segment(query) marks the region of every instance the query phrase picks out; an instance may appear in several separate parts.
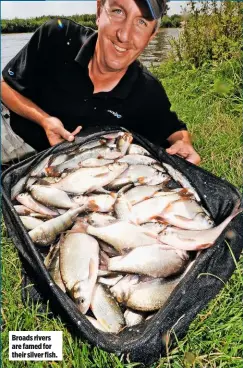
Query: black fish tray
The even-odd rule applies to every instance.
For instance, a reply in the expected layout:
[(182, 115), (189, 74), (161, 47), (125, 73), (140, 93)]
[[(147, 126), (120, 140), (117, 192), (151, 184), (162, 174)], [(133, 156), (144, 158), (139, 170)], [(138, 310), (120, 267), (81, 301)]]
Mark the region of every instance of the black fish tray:
[[(236, 267), (235, 260), (239, 260), (243, 242), (243, 217), (242, 213), (234, 218), (215, 242), (214, 246), (201, 252), (186, 275), (173, 292), (163, 307), (158, 311), (154, 317), (138, 325), (126, 328), (117, 335), (99, 331), (79, 312), (74, 303), (53, 281), (43, 263), (43, 257), (33, 244), (29, 236), (13, 206), (10, 197), (11, 187), (37, 164), (51, 153), (63, 152), (74, 144), (81, 145), (110, 132), (128, 131), (121, 127), (93, 127), (82, 131), (73, 143), (64, 142), (8, 168), (2, 175), (2, 202), (3, 214), (8, 233), (19, 252), (24, 270), (25, 280), (30, 281), (35, 285), (29, 292), (32, 299), (42, 301), (43, 308), (48, 299), (52, 311), (62, 317), (64, 321), (71, 324), (73, 333), (86, 339), (94, 345), (107, 351), (122, 355), (130, 361), (141, 362), (148, 365), (157, 360), (166, 353), (166, 349), (164, 336), (173, 329), (172, 342), (174, 334), (180, 339), (185, 335), (190, 324), (198, 313), (214, 298), (232, 274)], [(165, 150), (151, 143), (142, 136), (132, 132), (135, 143), (139, 144), (149, 151), (158, 161), (168, 163), (182, 173), (197, 191), (204, 207), (208, 210), (217, 225), (223, 221), (232, 211), (241, 198), (239, 192), (233, 185), (190, 163), (176, 156), (169, 156)], [(23, 301), (27, 301), (26, 288), (22, 288)]]

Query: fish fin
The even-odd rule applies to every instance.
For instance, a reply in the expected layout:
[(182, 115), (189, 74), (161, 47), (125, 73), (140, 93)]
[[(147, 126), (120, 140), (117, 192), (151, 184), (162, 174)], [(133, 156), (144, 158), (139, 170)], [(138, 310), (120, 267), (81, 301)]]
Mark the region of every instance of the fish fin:
[(94, 176), (94, 177), (101, 178), (107, 176), (107, 171), (106, 173), (102, 173), (95, 175)]
[(48, 177), (49, 176), (57, 177), (61, 176), (61, 173), (56, 170), (55, 166), (48, 166), (50, 167), (46, 167), (45, 170), (45, 171)]
[(99, 211), (99, 207), (95, 202), (95, 200), (90, 200), (87, 207), (88, 207), (88, 209), (92, 211), (97, 212)]
[(162, 214), (160, 215), (151, 216), (149, 219), (150, 220), (155, 220), (160, 223), (168, 225), (169, 223), (163, 218)]
[(89, 274), (88, 279), (91, 280), (94, 274), (97, 273), (94, 260), (91, 258), (89, 264)]
[(139, 177), (137, 181), (141, 184), (144, 184), (145, 182), (145, 177), (143, 176), (144, 177)]

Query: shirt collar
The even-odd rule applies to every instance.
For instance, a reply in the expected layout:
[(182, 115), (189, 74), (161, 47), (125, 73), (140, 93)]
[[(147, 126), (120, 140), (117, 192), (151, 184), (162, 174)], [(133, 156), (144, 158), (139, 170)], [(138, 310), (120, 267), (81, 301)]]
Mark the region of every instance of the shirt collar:
[[(96, 94), (97, 97), (111, 97), (124, 99), (128, 96), (132, 89), (132, 87), (136, 80), (137, 80), (139, 68), (139, 62), (135, 61), (129, 66), (126, 72), (118, 84), (114, 89), (109, 92), (101, 92)], [(98, 35), (98, 32), (94, 32), (85, 42), (80, 49), (78, 53), (75, 58), (75, 61), (83, 67), (88, 69), (88, 64), (90, 60), (94, 53), (96, 43)]]

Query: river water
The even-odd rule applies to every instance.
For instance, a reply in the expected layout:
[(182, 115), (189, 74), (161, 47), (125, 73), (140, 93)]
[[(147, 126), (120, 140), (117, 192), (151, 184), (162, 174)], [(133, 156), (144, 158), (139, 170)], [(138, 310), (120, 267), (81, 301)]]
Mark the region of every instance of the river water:
[[(167, 54), (170, 47), (169, 40), (172, 38), (178, 38), (179, 33), (179, 29), (175, 28), (169, 28), (165, 29), (161, 29), (156, 36), (150, 43), (143, 53), (140, 57), (141, 62), (147, 67), (154, 65), (158, 65), (161, 61), (165, 59)], [(1, 35), (1, 69), (3, 69), (8, 62), (13, 58), (30, 39), (33, 33), (20, 33), (18, 34), (5, 34)]]

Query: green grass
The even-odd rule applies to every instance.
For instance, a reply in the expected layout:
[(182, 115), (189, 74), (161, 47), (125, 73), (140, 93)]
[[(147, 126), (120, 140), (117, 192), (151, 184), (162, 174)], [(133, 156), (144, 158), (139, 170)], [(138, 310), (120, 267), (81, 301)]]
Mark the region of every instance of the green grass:
[[(181, 119), (188, 123), (188, 127), (193, 134), (195, 146), (202, 157), (202, 166), (217, 175), (223, 177), (240, 188), (242, 179), (241, 156), (241, 113), (242, 105), (240, 67), (232, 61), (212, 68), (206, 65), (202, 70), (191, 69), (184, 65), (167, 63), (162, 66), (154, 72), (161, 78), (172, 102), (173, 109), (177, 111)], [(20, 295), (21, 287), (20, 261), (11, 240), (7, 237), (3, 226), (2, 249), (2, 313), (3, 321), (2, 348), (3, 367), (23, 367), (46, 368), (53, 367), (76, 368), (95, 367), (106, 368), (111, 367), (118, 368), (133, 367), (131, 364), (124, 365), (118, 357), (91, 346), (86, 342), (71, 336), (67, 328), (59, 318), (51, 319), (45, 314), (39, 313), (37, 306), (23, 306)], [(239, 262), (234, 274), (217, 297), (197, 317), (190, 326), (189, 330), (185, 338), (178, 342), (173, 349), (168, 346), (167, 356), (154, 364), (151, 368), (185, 368), (189, 367), (202, 368), (243, 368), (243, 352), (242, 299), (243, 293), (242, 262)], [(63, 330), (63, 362), (8, 362), (8, 332), (12, 330)], [(220, 80), (233, 81), (223, 92), (218, 85)]]

